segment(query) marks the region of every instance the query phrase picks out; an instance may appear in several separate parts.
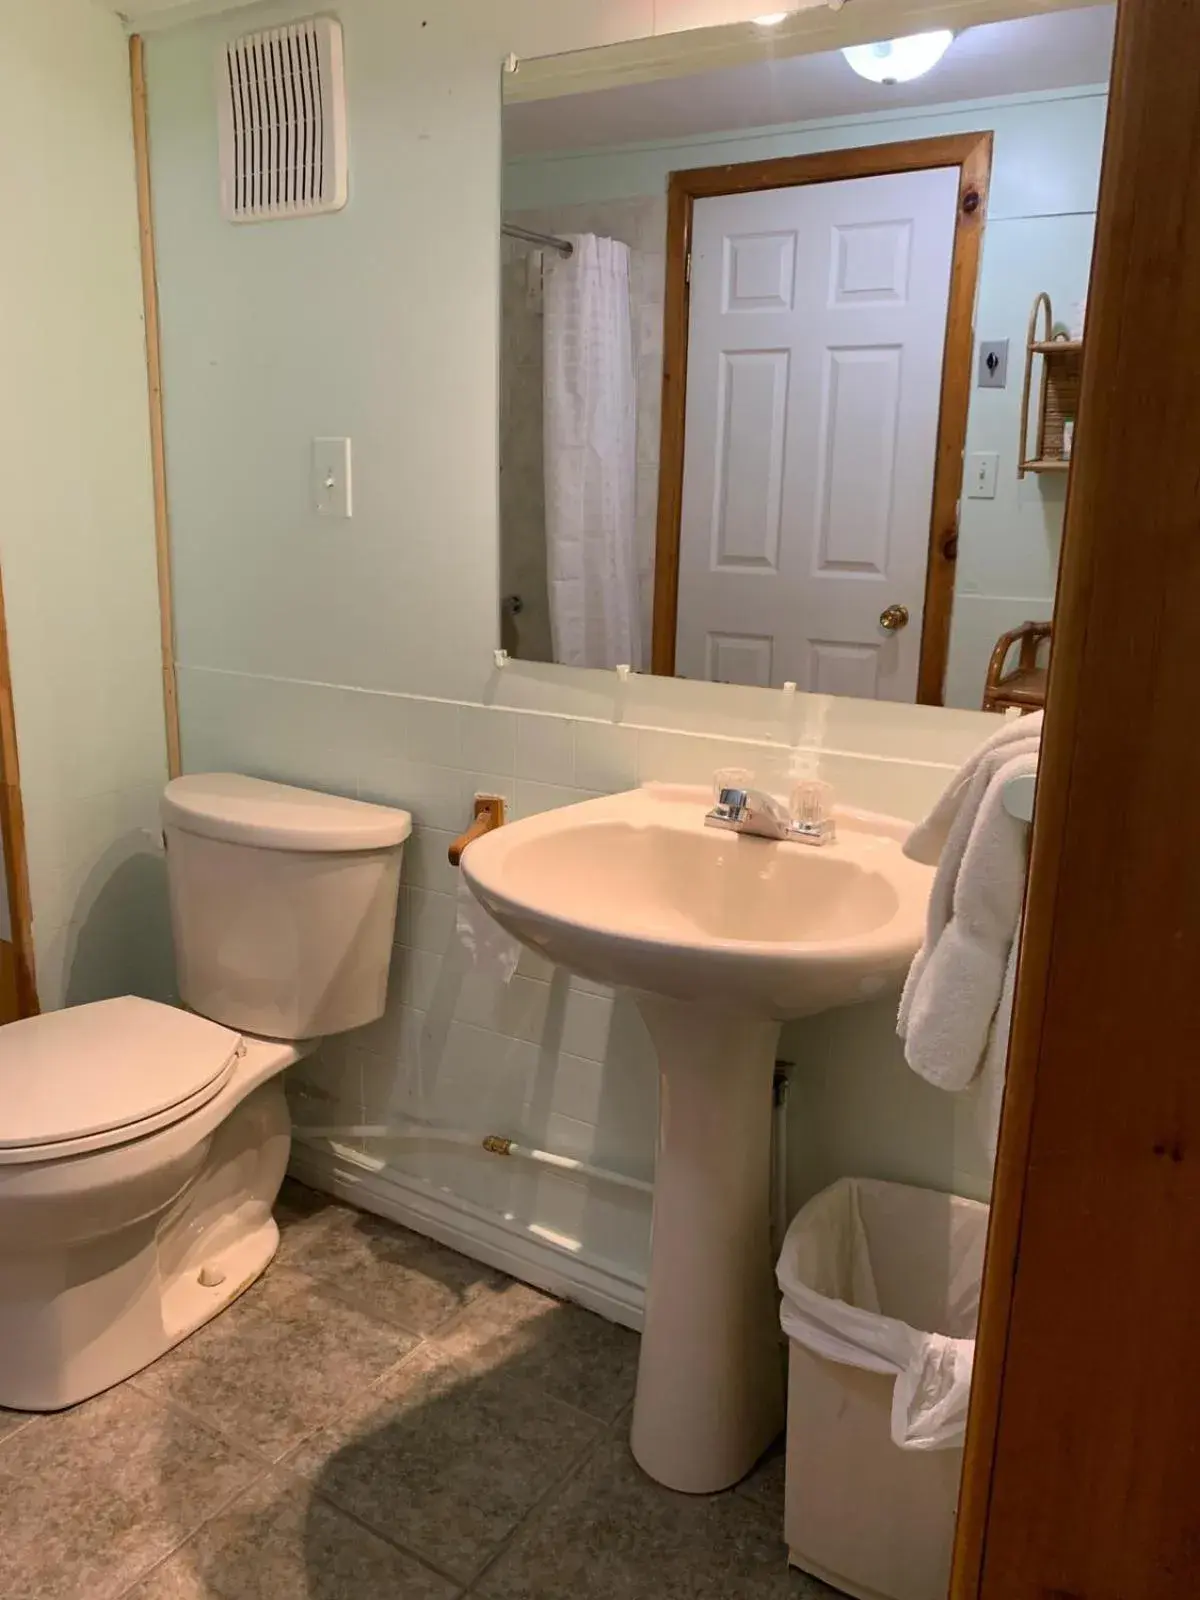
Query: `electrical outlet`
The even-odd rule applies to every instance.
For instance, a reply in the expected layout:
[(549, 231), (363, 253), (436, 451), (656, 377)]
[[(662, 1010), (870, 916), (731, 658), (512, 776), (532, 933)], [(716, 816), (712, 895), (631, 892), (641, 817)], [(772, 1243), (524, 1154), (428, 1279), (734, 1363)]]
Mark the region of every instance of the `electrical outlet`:
[(976, 452), (968, 456), (965, 475), (965, 490), (968, 498), (993, 499), (996, 494), (999, 458), (997, 452)]
[(982, 388), (995, 388), (1002, 389), (1006, 387), (1009, 340), (981, 342), (979, 348), (978, 386)]

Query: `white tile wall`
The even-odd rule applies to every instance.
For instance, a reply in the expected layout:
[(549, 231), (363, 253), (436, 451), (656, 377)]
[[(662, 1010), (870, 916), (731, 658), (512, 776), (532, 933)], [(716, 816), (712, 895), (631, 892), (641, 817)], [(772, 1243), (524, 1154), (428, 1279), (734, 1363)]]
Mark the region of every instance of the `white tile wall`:
[[(639, 1178), (652, 1179), (657, 1116), (655, 1063), (649, 1040), (632, 1001), (523, 953), (511, 984), (471, 968), (456, 935), (457, 872), (446, 861), (447, 846), (466, 821), (476, 789), (504, 792), (518, 817), (652, 780), (707, 783), (719, 765), (748, 765), (762, 782), (783, 789), (793, 774), (811, 771), (829, 779), (845, 802), (915, 818), (924, 812), (965, 752), (989, 727), (983, 717), (903, 709), (896, 732), (897, 712), (853, 702), (802, 702), (792, 721), (799, 742), (695, 733), (641, 725), (258, 679), (237, 674), (185, 668), (180, 679), (188, 769), (223, 767), (359, 795), (411, 809), (416, 826), (406, 849), (388, 1012), (377, 1024), (330, 1042), (293, 1074), (297, 1126), (380, 1124), (394, 1116), (514, 1138)], [(824, 1116), (838, 1160), (887, 1167), (878, 1130), (854, 1127), (860, 1100), (875, 1092), (899, 1120), (895, 1172), (987, 1191), (987, 1159), (965, 1134), (948, 1143), (945, 1097), (913, 1092), (885, 1017), (874, 1006), (857, 1021), (814, 1019), (785, 1033), (786, 1054), (815, 1064), (796, 1095), (806, 1121), (796, 1148), (807, 1153)], [(517, 1163), (431, 1140), (361, 1145), (396, 1173), (567, 1249), (636, 1277), (644, 1270), (648, 1240), (648, 1197), (522, 1169)], [(835, 1061), (840, 1048), (854, 1060), (853, 1088), (839, 1095)], [(797, 1166), (799, 1195), (832, 1158)]]

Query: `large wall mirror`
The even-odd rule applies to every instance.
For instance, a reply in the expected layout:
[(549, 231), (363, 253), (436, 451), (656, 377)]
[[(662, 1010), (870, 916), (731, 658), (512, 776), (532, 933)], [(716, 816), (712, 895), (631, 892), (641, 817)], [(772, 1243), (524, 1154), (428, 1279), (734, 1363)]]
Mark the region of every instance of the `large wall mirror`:
[(1035, 703), (1043, 685), (1077, 397), (1114, 17), (1107, 5), (984, 25), (933, 43), (920, 59), (886, 48), (804, 55), (786, 24), (730, 27), (728, 48), (688, 52), (688, 40), (623, 72), (621, 47), (522, 65), (505, 76), (501, 376), (501, 643), (518, 659), (651, 671), (699, 679), (966, 707)]

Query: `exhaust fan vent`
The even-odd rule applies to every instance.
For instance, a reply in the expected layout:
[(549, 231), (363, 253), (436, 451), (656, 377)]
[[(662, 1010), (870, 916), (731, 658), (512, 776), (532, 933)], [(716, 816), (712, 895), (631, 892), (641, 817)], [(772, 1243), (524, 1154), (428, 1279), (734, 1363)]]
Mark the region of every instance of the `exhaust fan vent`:
[(227, 44), (220, 67), (220, 151), (222, 208), (226, 217), (236, 222), (316, 214), (342, 208), (347, 198), (346, 124), (341, 24), (330, 18), (315, 18), (247, 35)]

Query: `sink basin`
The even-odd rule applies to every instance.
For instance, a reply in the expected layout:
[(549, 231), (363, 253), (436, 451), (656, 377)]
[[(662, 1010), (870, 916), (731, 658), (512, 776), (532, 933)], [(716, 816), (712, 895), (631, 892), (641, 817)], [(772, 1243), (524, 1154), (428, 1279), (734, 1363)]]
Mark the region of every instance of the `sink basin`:
[(469, 849), (462, 866), (474, 893), (503, 926), (548, 958), (592, 979), (680, 999), (720, 1003), (782, 1021), (875, 995), (905, 971), (921, 939), (931, 871), (906, 859), (899, 848), (911, 825), (881, 816), (839, 810), (837, 842), (821, 847), (770, 841), (707, 828), (702, 820), (711, 803), (708, 790), (653, 786), (541, 814), (488, 834)]
[(462, 870), (476, 898), (516, 937), (554, 962), (598, 981), (633, 990), (657, 1050), (661, 1084), (651, 1252), (631, 1444), (639, 1463), (655, 1479), (683, 1492), (712, 1493), (743, 1478), (783, 1425), (783, 1395), (769, 1224), (771, 1088), (781, 1022), (869, 998), (897, 985), (920, 943), (932, 873), (900, 853), (909, 825), (891, 818), (838, 809), (836, 842), (819, 847), (739, 835), (703, 826), (711, 801), (708, 789), (651, 786), (519, 820), (474, 841), (463, 856)]

